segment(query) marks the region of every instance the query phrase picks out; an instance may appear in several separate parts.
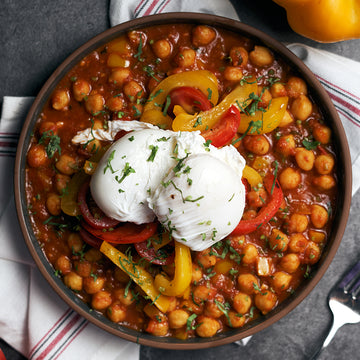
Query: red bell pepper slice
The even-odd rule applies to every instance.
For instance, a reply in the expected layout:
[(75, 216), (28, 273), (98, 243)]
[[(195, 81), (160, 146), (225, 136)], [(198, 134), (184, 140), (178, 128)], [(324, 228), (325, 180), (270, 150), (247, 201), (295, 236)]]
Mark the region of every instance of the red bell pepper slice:
[(139, 225), (132, 223), (121, 223), (121, 225), (113, 229), (96, 229), (92, 227), (86, 222), (82, 222), (81, 225), (84, 229), (97, 238), (108, 242), (114, 244), (126, 244), (142, 242), (146, 240), (157, 232), (158, 223), (150, 223)]
[(102, 242), (102, 240), (94, 236), (87, 231), (83, 228), (81, 227), (79, 231), (79, 233), (84, 242), (93, 247), (99, 250)]
[(220, 147), (225, 145), (229, 143), (233, 138), (236, 134), (240, 123), (240, 112), (238, 108), (233, 104), (223, 115), (217, 123), (214, 128), (202, 132), (202, 136), (204, 137), (206, 141), (211, 140), (211, 144), (216, 147)]
[(78, 194), (78, 202), (80, 211), (85, 221), (92, 227), (96, 229), (112, 228), (116, 226), (120, 223), (118, 220), (111, 218), (107, 216), (98, 208), (96, 208), (96, 212), (97, 216), (95, 217), (90, 210), (87, 201), (87, 196), (89, 189), (89, 183), (87, 180), (80, 188)]
[(270, 200), (267, 205), (262, 208), (259, 212), (255, 218), (248, 220), (241, 220), (237, 226), (231, 234), (235, 236), (248, 234), (256, 230), (263, 224), (269, 222), (279, 209), (283, 201), (283, 193), (280, 186), (278, 182), (272, 174), (268, 174), (264, 179), (264, 184), (266, 189), (270, 195)]
[(168, 253), (162, 248), (157, 251), (152, 247), (148, 247), (148, 241), (145, 241), (134, 244), (134, 246), (139, 255), (149, 261), (150, 263), (160, 265), (169, 265), (173, 263), (174, 262), (175, 252), (169, 253), (171, 254)]
[(199, 90), (192, 87), (185, 86), (176, 88), (170, 91), (169, 95), (171, 102), (168, 108), (169, 115), (172, 115), (173, 109), (175, 105), (180, 105), (187, 113), (192, 114), (197, 113), (195, 112), (210, 110), (212, 106), (211, 103), (205, 95)]

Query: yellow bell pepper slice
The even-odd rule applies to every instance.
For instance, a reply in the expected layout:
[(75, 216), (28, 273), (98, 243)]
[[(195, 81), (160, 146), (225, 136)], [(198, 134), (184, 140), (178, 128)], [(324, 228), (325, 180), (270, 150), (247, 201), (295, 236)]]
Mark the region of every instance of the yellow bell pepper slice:
[(155, 278), (155, 285), (158, 290), (161, 290), (161, 293), (168, 296), (181, 296), (185, 294), (190, 285), (192, 277), (192, 263), (190, 249), (185, 245), (179, 242), (175, 242), (175, 272), (174, 277), (170, 282), (166, 277), (159, 273)]
[[(90, 169), (85, 168), (74, 174), (67, 186), (66, 190), (61, 199), (61, 208), (64, 213), (70, 216), (77, 216), (81, 214), (80, 209), (78, 203), (78, 193), (81, 187), (86, 181), (90, 179)], [(108, 148), (110, 146), (104, 146), (97, 151), (86, 163), (98, 163), (101, 158)]]
[(256, 82), (253, 82), (238, 86), (233, 90), (216, 106), (209, 110), (192, 115), (180, 112), (178, 116), (177, 115), (173, 121), (172, 126), (173, 131), (193, 131), (198, 130), (202, 131), (213, 128), (215, 124), (219, 121), (223, 114), (234, 104), (245, 108), (251, 100), (248, 96), (252, 93), (257, 93), (257, 86)]
[(320, 42), (333, 42), (352, 39), (360, 37), (360, 0), (323, 0), (319, 1), (309, 0), (274, 0), (274, 2), (286, 9), (288, 22), (292, 29), (296, 32), (304, 36)]
[(146, 294), (151, 299), (158, 309), (164, 313), (166, 313), (169, 308), (170, 304), (170, 299), (162, 294), (155, 288), (154, 284), (154, 280), (150, 273), (149, 273), (143, 268), (129, 259), (126, 255), (108, 243), (103, 240), (100, 250), (104, 255), (108, 257), (111, 261), (128, 275), (129, 275), (132, 280), (141, 287), (141, 288)]
[(147, 102), (144, 107), (142, 116), (141, 116), (140, 121), (147, 122), (162, 127), (171, 128), (172, 119), (163, 111), (163, 107), (171, 90), (178, 87), (188, 86), (196, 88), (206, 95), (213, 104), (216, 104), (218, 100), (218, 85), (216, 76), (212, 72), (205, 70), (198, 70), (194, 71), (189, 71), (171, 75), (160, 82), (151, 93)]
[(263, 184), (263, 180), (261, 176), (256, 170), (251, 167), (247, 165), (245, 165), (242, 176), (247, 180), (252, 188), (256, 187), (260, 184)]
[[(239, 133), (243, 133), (247, 132), (248, 135), (254, 135), (266, 133), (273, 131), (277, 127), (278, 127), (285, 114), (287, 107), (288, 97), (280, 97), (272, 99), (269, 106), (263, 111), (257, 109), (253, 115), (242, 113), (240, 123), (238, 130)], [(257, 122), (259, 121), (261, 122), (261, 126), (256, 126), (256, 131), (251, 131), (251, 122)]]

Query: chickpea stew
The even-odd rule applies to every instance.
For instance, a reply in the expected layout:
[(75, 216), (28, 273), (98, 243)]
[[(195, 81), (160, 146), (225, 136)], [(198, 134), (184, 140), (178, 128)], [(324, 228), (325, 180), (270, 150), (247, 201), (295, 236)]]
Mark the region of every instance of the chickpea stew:
[[(83, 302), (115, 323), (160, 337), (174, 337), (181, 340), (197, 337), (209, 338), (233, 328), (240, 328), (269, 313), (294, 293), (320, 259), (330, 233), (337, 199), (338, 160), (332, 140), (332, 131), (312, 97), (305, 81), (269, 48), (232, 32), (207, 25), (178, 24), (149, 27), (128, 32), (95, 50), (73, 67), (59, 83), (44, 106), (36, 124), (27, 154), (26, 179), (27, 203), (34, 233), (55, 273)], [(147, 148), (146, 162), (151, 165), (160, 154), (162, 144), (175, 134), (197, 131), (204, 144), (204, 153), (230, 149), (245, 161), (239, 186), (244, 190), (244, 204), (237, 223), (233, 223), (232, 230), (221, 239), (217, 237), (221, 231), (208, 222), (210, 233), (205, 233), (198, 243), (210, 243), (203, 250), (194, 250), (184, 237), (176, 238), (177, 230), (158, 216), (150, 221), (120, 220), (105, 210), (95, 198), (93, 180), (96, 172), (117, 176), (118, 193), (126, 192), (121, 186), (132, 179), (138, 171), (125, 159), (124, 169), (115, 168), (113, 145), (119, 142), (129, 144), (132, 153), (142, 152), (134, 146), (139, 129), (126, 129), (125, 123), (147, 124), (151, 132), (155, 127), (166, 134)], [(191, 166), (185, 166), (189, 152), (183, 157), (172, 151), (176, 170), (174, 179), (162, 180), (162, 188), (169, 188), (185, 203), (195, 206), (201, 203), (201, 196), (195, 199), (186, 197), (175, 181), (185, 175), (188, 187), (195, 185)], [(168, 208), (167, 219), (176, 209)], [(214, 201), (214, 209), (221, 206)]]

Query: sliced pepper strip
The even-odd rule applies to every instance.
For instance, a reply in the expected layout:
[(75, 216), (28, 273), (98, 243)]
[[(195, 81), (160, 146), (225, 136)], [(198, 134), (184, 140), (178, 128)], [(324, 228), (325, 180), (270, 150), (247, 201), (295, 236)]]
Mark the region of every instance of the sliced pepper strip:
[(213, 128), (202, 133), (205, 140), (210, 140), (212, 145), (216, 147), (220, 147), (225, 145), (229, 143), (233, 138), (236, 134), (240, 121), (240, 112), (238, 108), (233, 104), (224, 114), (218, 122)]
[(210, 102), (216, 104), (218, 100), (218, 85), (216, 77), (212, 72), (205, 70), (198, 70), (196, 71), (189, 71), (171, 75), (160, 82), (151, 93), (147, 102), (144, 107), (142, 116), (141, 116), (140, 121), (149, 123), (160, 126), (162, 125), (168, 128), (171, 128), (172, 118), (167, 115), (167, 111), (163, 111), (163, 107), (171, 90), (180, 87), (186, 86), (193, 87), (198, 89), (209, 98)]
[(160, 311), (164, 313), (168, 311), (170, 304), (170, 299), (159, 292), (154, 285), (154, 280), (152, 276), (143, 268), (129, 259), (127, 256), (108, 243), (104, 241), (101, 245), (100, 250), (104, 255), (108, 257), (111, 261), (128, 275), (129, 275), (132, 280), (141, 287), (141, 288), (150, 298)]
[(162, 294), (169, 296), (179, 296), (183, 295), (186, 290), (190, 285), (192, 276), (192, 263), (190, 249), (185, 245), (179, 242), (175, 242), (175, 271), (174, 278), (170, 281), (162, 275), (158, 274), (155, 279), (155, 286), (159, 289), (161, 289)]
[(172, 129), (175, 131), (194, 131), (198, 130), (202, 131), (213, 128), (229, 108), (235, 103), (238, 107), (238, 102), (242, 106), (246, 107), (251, 100), (249, 96), (252, 92), (257, 93), (257, 86), (256, 82), (253, 82), (238, 86), (233, 90), (216, 106), (209, 110), (192, 115), (185, 113), (181, 113), (177, 116), (175, 118), (172, 123)]
[(257, 187), (258, 185), (263, 183), (263, 180), (261, 176), (256, 170), (251, 167), (247, 165), (245, 165), (242, 176), (246, 179), (252, 188)]
[(231, 234), (235, 236), (248, 234), (258, 229), (262, 224), (266, 224), (276, 213), (279, 209), (282, 203), (283, 199), (283, 194), (280, 186), (278, 182), (271, 173), (265, 177), (264, 182), (265, 187), (271, 197), (267, 205), (263, 207), (255, 218), (248, 220), (241, 220), (237, 226)]
[[(288, 97), (280, 97), (272, 99), (270, 105), (264, 110), (266, 111), (257, 110), (254, 115), (249, 115), (245, 113), (241, 113), (241, 121), (238, 130), (239, 133), (244, 133), (248, 131), (247, 135), (254, 135), (266, 133), (273, 131), (277, 127), (278, 127), (285, 114), (286, 109), (288, 101)], [(262, 121), (262, 127), (256, 127), (256, 131), (252, 132), (248, 130), (251, 122)]]
[(132, 223), (124, 223), (117, 227), (111, 230), (103, 231), (106, 229), (96, 229), (91, 226), (84, 221), (80, 224), (84, 229), (94, 236), (102, 240), (107, 241), (113, 244), (128, 244), (133, 243), (142, 242), (146, 240), (157, 232), (157, 223), (151, 223), (139, 225)]

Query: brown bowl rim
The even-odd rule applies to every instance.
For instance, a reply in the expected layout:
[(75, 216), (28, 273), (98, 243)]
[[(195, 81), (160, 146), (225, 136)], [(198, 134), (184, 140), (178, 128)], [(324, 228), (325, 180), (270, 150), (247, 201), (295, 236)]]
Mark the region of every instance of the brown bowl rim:
[[(27, 115), (19, 140), (15, 163), (14, 176), (15, 201), (18, 218), (26, 244), (40, 271), (45, 278), (55, 291), (70, 307), (92, 323), (104, 330), (121, 338), (143, 345), (166, 349), (194, 350), (223, 345), (236, 341), (254, 334), (273, 324), (294, 309), (314, 288), (326, 271), (336, 253), (344, 233), (350, 209), (351, 199), (352, 174), (350, 152), (345, 132), (337, 112), (327, 93), (315, 76), (306, 65), (281, 43), (260, 30), (235, 20), (211, 14), (184, 12), (175, 12), (153, 15), (131, 20), (104, 31), (87, 42), (65, 59), (49, 78), (40, 91)], [(325, 117), (331, 120), (332, 126), (339, 159), (339, 180), (340, 188), (334, 221), (334, 227), (330, 236), (330, 240), (320, 261), (315, 268), (314, 275), (300, 286), (297, 291), (268, 315), (252, 322), (250, 326), (226, 332), (207, 339), (196, 338), (183, 341), (172, 338), (159, 338), (145, 333), (141, 333), (112, 323), (103, 316), (92, 311), (67, 288), (63, 284), (54, 274), (54, 270), (45, 257), (32, 232), (26, 208), (25, 193), (25, 172), (24, 168), (31, 130), (35, 123), (40, 110), (57, 83), (80, 59), (102, 45), (130, 29), (134, 29), (150, 26), (175, 23), (206, 24), (240, 33), (246, 37), (256, 39), (257, 43), (261, 43), (269, 47), (281, 57), (286, 58), (305, 80), (311, 88), (310, 92), (320, 105)]]

